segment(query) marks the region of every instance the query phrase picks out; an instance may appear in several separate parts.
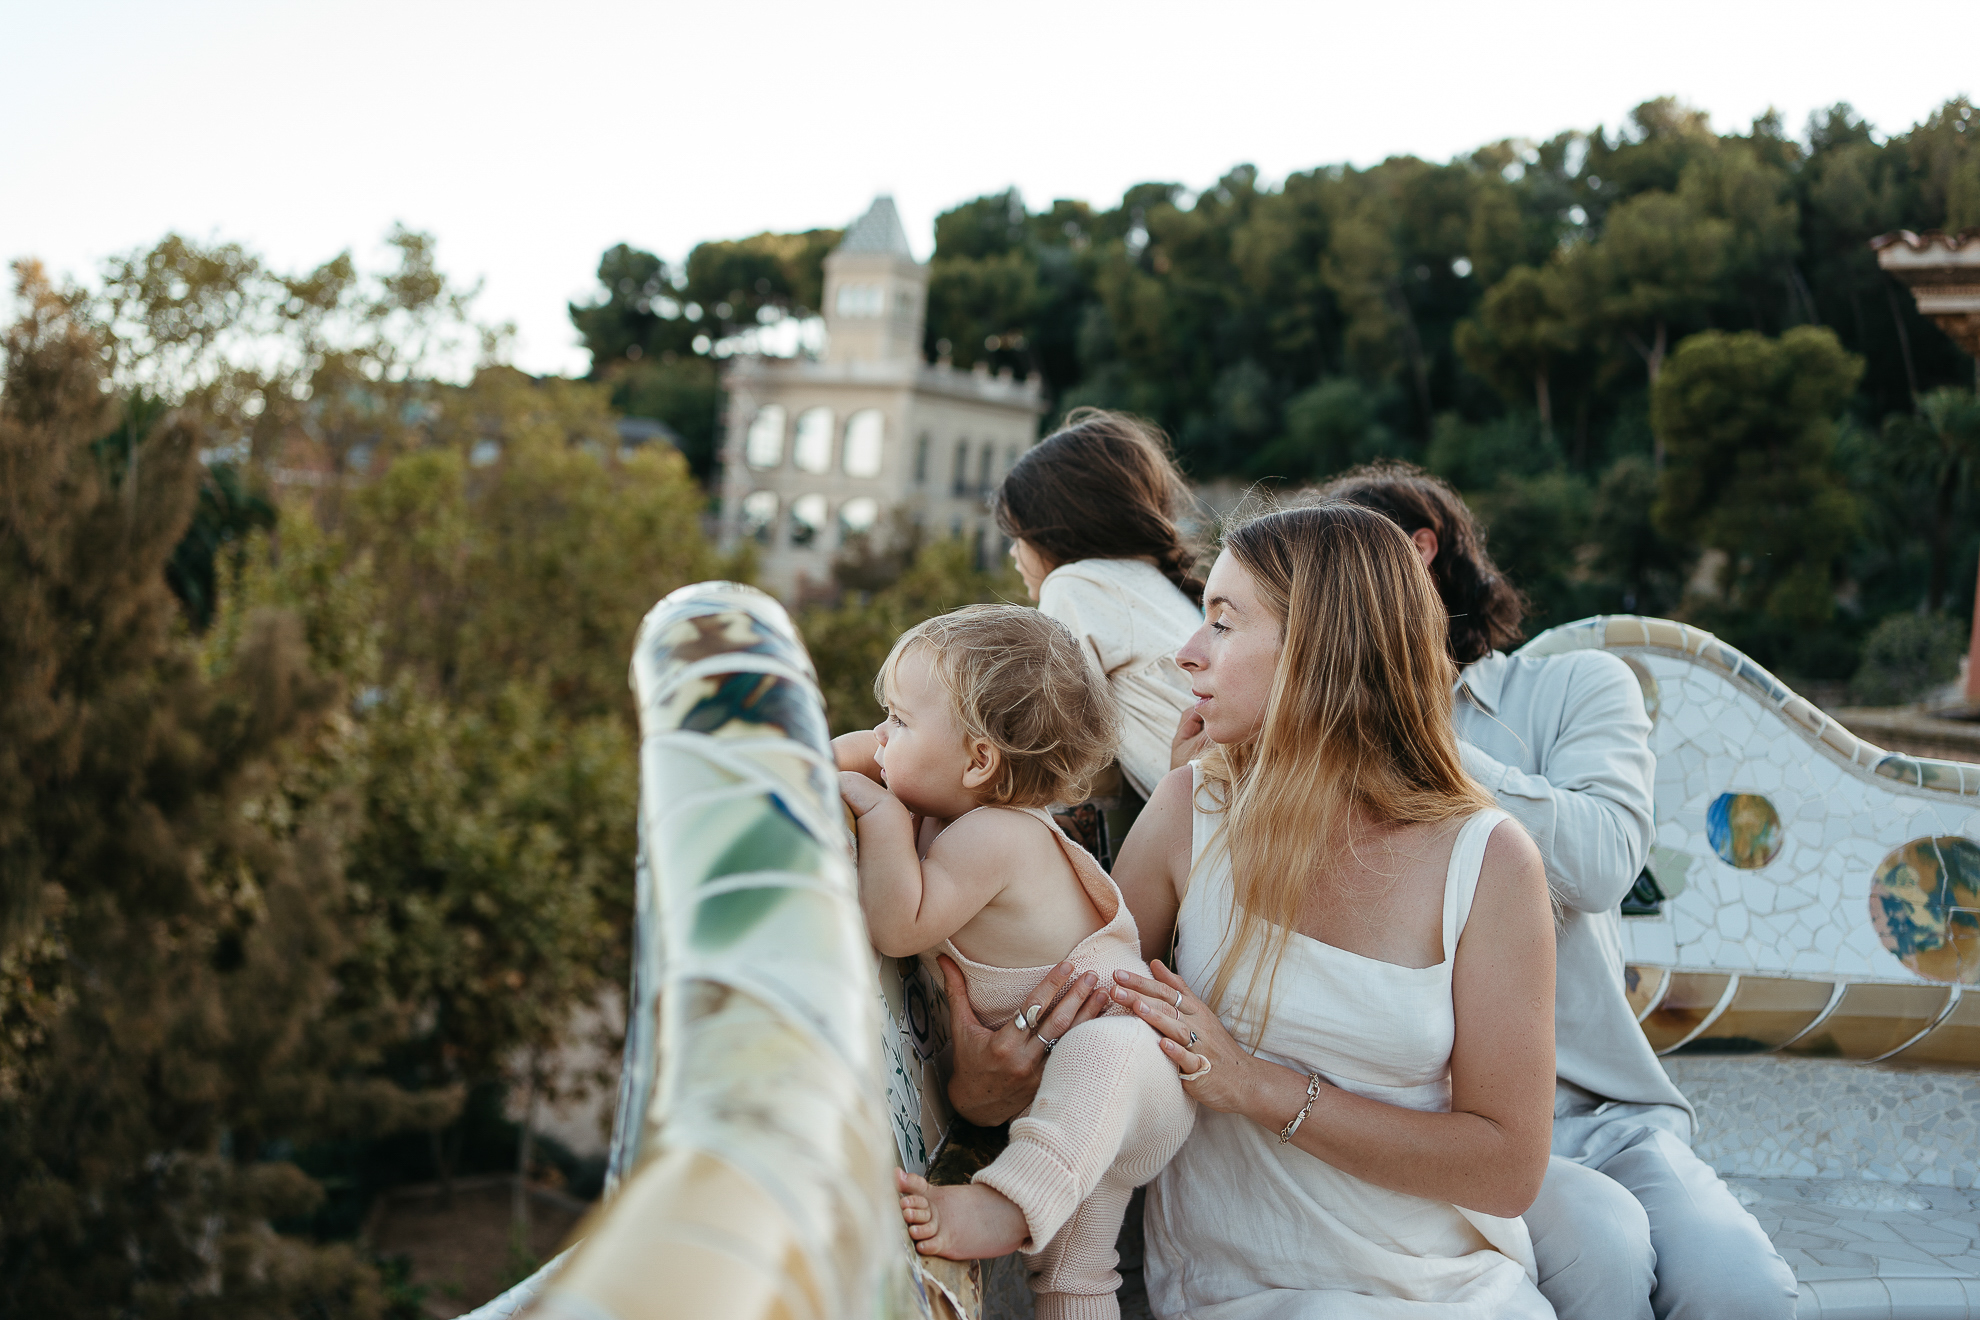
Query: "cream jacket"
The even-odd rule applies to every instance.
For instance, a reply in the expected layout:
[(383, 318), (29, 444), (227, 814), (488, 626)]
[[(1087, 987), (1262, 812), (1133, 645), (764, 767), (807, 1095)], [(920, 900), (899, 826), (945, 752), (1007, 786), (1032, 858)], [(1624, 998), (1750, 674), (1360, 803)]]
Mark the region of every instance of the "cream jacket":
[(1139, 559), (1087, 559), (1059, 566), (1044, 579), (1039, 592), (1039, 610), (1069, 627), (1092, 664), (1106, 678), (1119, 710), (1121, 730), (1117, 756), (1126, 779), (1144, 799), (1151, 796), (1157, 783), (1168, 772), (1171, 743), (1182, 712), (1194, 703), (1188, 676), (1174, 664), (1174, 654), (1203, 621), (1201, 611), (1154, 565)]

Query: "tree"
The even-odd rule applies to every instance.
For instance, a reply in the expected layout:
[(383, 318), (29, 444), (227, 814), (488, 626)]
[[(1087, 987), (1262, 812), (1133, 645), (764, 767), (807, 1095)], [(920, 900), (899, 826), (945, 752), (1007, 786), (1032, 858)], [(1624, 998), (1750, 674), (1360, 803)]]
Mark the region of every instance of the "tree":
[(1727, 556), (1721, 584), (1726, 610), (1759, 614), (1791, 628), (1819, 627), (1833, 616), (1837, 569), (1859, 522), (1855, 503), (1833, 464), (1836, 417), (1863, 371), (1861, 359), (1847, 353), (1828, 330), (1801, 326), (1774, 340), (1753, 332), (1705, 332), (1683, 340), (1653, 394), (1652, 421), (1668, 447), (1654, 516), (1661, 531)]
[(1588, 324), (1616, 335), (1640, 358), (1654, 392), (1669, 349), (1671, 324), (1694, 319), (1715, 294), (1726, 265), (1732, 234), (1728, 222), (1703, 212), (1689, 199), (1672, 193), (1646, 192), (1610, 208), (1599, 241), (1576, 252), (1563, 266), (1565, 277), (1576, 287), (1572, 296)]
[(787, 316), (803, 316), (823, 310), (823, 259), (838, 245), (843, 232), (836, 229), (816, 229), (792, 234), (764, 233), (738, 240), (702, 242), (690, 253), (686, 266), (686, 295), (710, 313), (723, 334)]
[(689, 352), (694, 335), (702, 332), (703, 313), (698, 306), (690, 313), (677, 275), (657, 256), (622, 243), (605, 251), (596, 274), (605, 294), (602, 299), (587, 304), (571, 303), (566, 306), (586, 350), (592, 354), (592, 379), (603, 379), (615, 365)]
[(1525, 626), (1528, 635), (1593, 612), (1589, 579), (1573, 548), (1584, 543), (1588, 535), (1589, 495), (1586, 481), (1559, 468), (1532, 475), (1502, 474), (1492, 487), (1467, 496), (1486, 530), (1493, 560), (1532, 605)]
[(18, 269), (24, 316), (6, 335), (0, 454), (8, 500), (0, 511), (0, 599), (10, 620), (0, 650), (8, 690), (0, 776), (1, 1005), (0, 1092), (0, 1308), (17, 1315), (254, 1316), (303, 1310), (371, 1317), (383, 1306), (374, 1275), (348, 1247), (320, 1247), (269, 1232), (269, 1220), (306, 1211), (321, 1193), (274, 1144), (440, 1121), (459, 1097), (411, 1093), (367, 1074), (378, 1054), (356, 1022), (326, 1022), (348, 940), (340, 856), (347, 824), (332, 802), (293, 809), (282, 789), (291, 748), (334, 733), (335, 686), (310, 671), (294, 617), (270, 610), (243, 620), (232, 645), (198, 653), (178, 629), (164, 570), (193, 513), (206, 434), (183, 412), (160, 419), (119, 459), (96, 445), (115, 415), (101, 382), (102, 345), (76, 308), (27, 263)]
[(1381, 458), (1405, 456), (1405, 446), (1382, 420), (1382, 413), (1392, 400), (1348, 377), (1322, 381), (1289, 401), (1284, 410), (1284, 434), (1258, 452), (1252, 463), (1252, 475), (1298, 481), (1322, 479), (1357, 464)]
[[(400, 453), (318, 522), (300, 505), (284, 511), (281, 558), (252, 577), (249, 592), (300, 603), (324, 667), (340, 666), (352, 687), (368, 694), (349, 756), (359, 810), (346, 870), (369, 927), (345, 972), (352, 1010), (400, 1006), (410, 1025), (390, 1057), (399, 1074), (429, 1086), (494, 1087), (509, 1081), (555, 1100), (540, 1061), (567, 1037), (574, 1014), (624, 982), (638, 789), (635, 729), (623, 669), (644, 611), (674, 587), (732, 571), (708, 549), (698, 526), (703, 500), (679, 454), (652, 446), (621, 457), (603, 385), (537, 380), (494, 366), (462, 388), (434, 393), (421, 447)], [(433, 1131), (433, 1163), (449, 1179), (462, 1139), (459, 1127)], [(349, 637), (354, 615), (373, 629), (365, 643)]]
[(1660, 532), (1653, 516), (1660, 478), (1646, 455), (1623, 455), (1603, 471), (1592, 500), (1589, 530), (1594, 551), (1590, 564), (1594, 574), (1612, 584), (1613, 596), (1622, 612), (1659, 616), (1669, 614), (1681, 604), (1684, 580), (1689, 558), (1686, 547)]
[(1533, 267), (1515, 266), (1482, 297), (1476, 317), (1459, 323), (1454, 342), (1467, 365), (1510, 395), (1531, 389), (1544, 439), (1552, 443), (1553, 415), (1550, 375), (1556, 360), (1576, 347), (1572, 325), (1560, 308), (1562, 297), (1555, 280)]
[(1892, 414), (1885, 423), (1879, 458), (1896, 476), (1912, 485), (1918, 497), (1912, 505), (1929, 504), (1931, 511), (1926, 539), (1930, 565), (1925, 596), (1925, 611), (1936, 615), (1946, 604), (1951, 554), (1950, 535), (1953, 527), (1956, 502), (1973, 488), (1976, 476), (1980, 474), (1980, 402), (1972, 392), (1944, 386), (1920, 397), (1915, 414)]

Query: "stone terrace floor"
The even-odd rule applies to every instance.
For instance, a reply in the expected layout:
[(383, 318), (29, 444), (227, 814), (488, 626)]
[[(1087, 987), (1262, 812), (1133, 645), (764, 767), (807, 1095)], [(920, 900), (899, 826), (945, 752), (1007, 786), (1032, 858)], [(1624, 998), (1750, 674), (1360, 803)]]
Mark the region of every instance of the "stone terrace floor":
[(1726, 1182), (1760, 1222), (1801, 1282), (1799, 1320), (1980, 1320), (1980, 1197), (1963, 1189), (1843, 1180), (1733, 1177)]

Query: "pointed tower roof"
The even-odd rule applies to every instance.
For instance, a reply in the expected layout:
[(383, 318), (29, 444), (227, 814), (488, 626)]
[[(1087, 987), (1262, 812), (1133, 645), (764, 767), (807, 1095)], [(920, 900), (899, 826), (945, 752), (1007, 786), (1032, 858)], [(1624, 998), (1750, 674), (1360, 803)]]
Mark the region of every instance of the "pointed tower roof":
[(847, 229), (836, 252), (849, 254), (880, 254), (898, 256), (913, 261), (914, 257), (892, 197), (884, 194), (875, 198), (868, 211)]

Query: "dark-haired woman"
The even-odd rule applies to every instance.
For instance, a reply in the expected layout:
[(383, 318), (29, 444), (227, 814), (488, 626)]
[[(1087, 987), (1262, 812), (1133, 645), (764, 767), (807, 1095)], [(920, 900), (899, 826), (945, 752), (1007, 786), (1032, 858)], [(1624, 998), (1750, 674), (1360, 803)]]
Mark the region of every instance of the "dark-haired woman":
[(1195, 554), (1177, 524), (1191, 497), (1157, 430), (1131, 416), (1094, 409), (1071, 412), (1062, 428), (1019, 458), (995, 494), (994, 510), (1028, 590), (1043, 612), (1068, 626), (1111, 689), (1122, 719), (1118, 760), (1127, 783), (1145, 800), (1170, 768), (1170, 748), (1179, 718), (1192, 705), (1188, 678), (1172, 661), (1179, 646), (1200, 626), (1202, 581), (1194, 575)]
[(1548, 656), (1506, 654), (1521, 637), (1524, 598), (1493, 566), (1469, 509), (1448, 485), (1415, 468), (1391, 464), (1359, 469), (1329, 483), (1318, 498), (1350, 501), (1384, 514), (1409, 536), (1443, 600), (1450, 657), (1462, 668), (1454, 714), (1465, 769), (1534, 838), (1563, 911), (1557, 942), (1555, 1154), (1538, 1198), (1527, 1212), (1543, 1291), (1562, 1320), (1786, 1319), (1796, 1311), (1794, 1277), (1753, 1217), (1690, 1148), (1693, 1110), (1658, 1064), (1624, 995), (1619, 904), (1641, 871), (1654, 834), (1651, 729), (1635, 679), (1618, 657), (1591, 650)]

